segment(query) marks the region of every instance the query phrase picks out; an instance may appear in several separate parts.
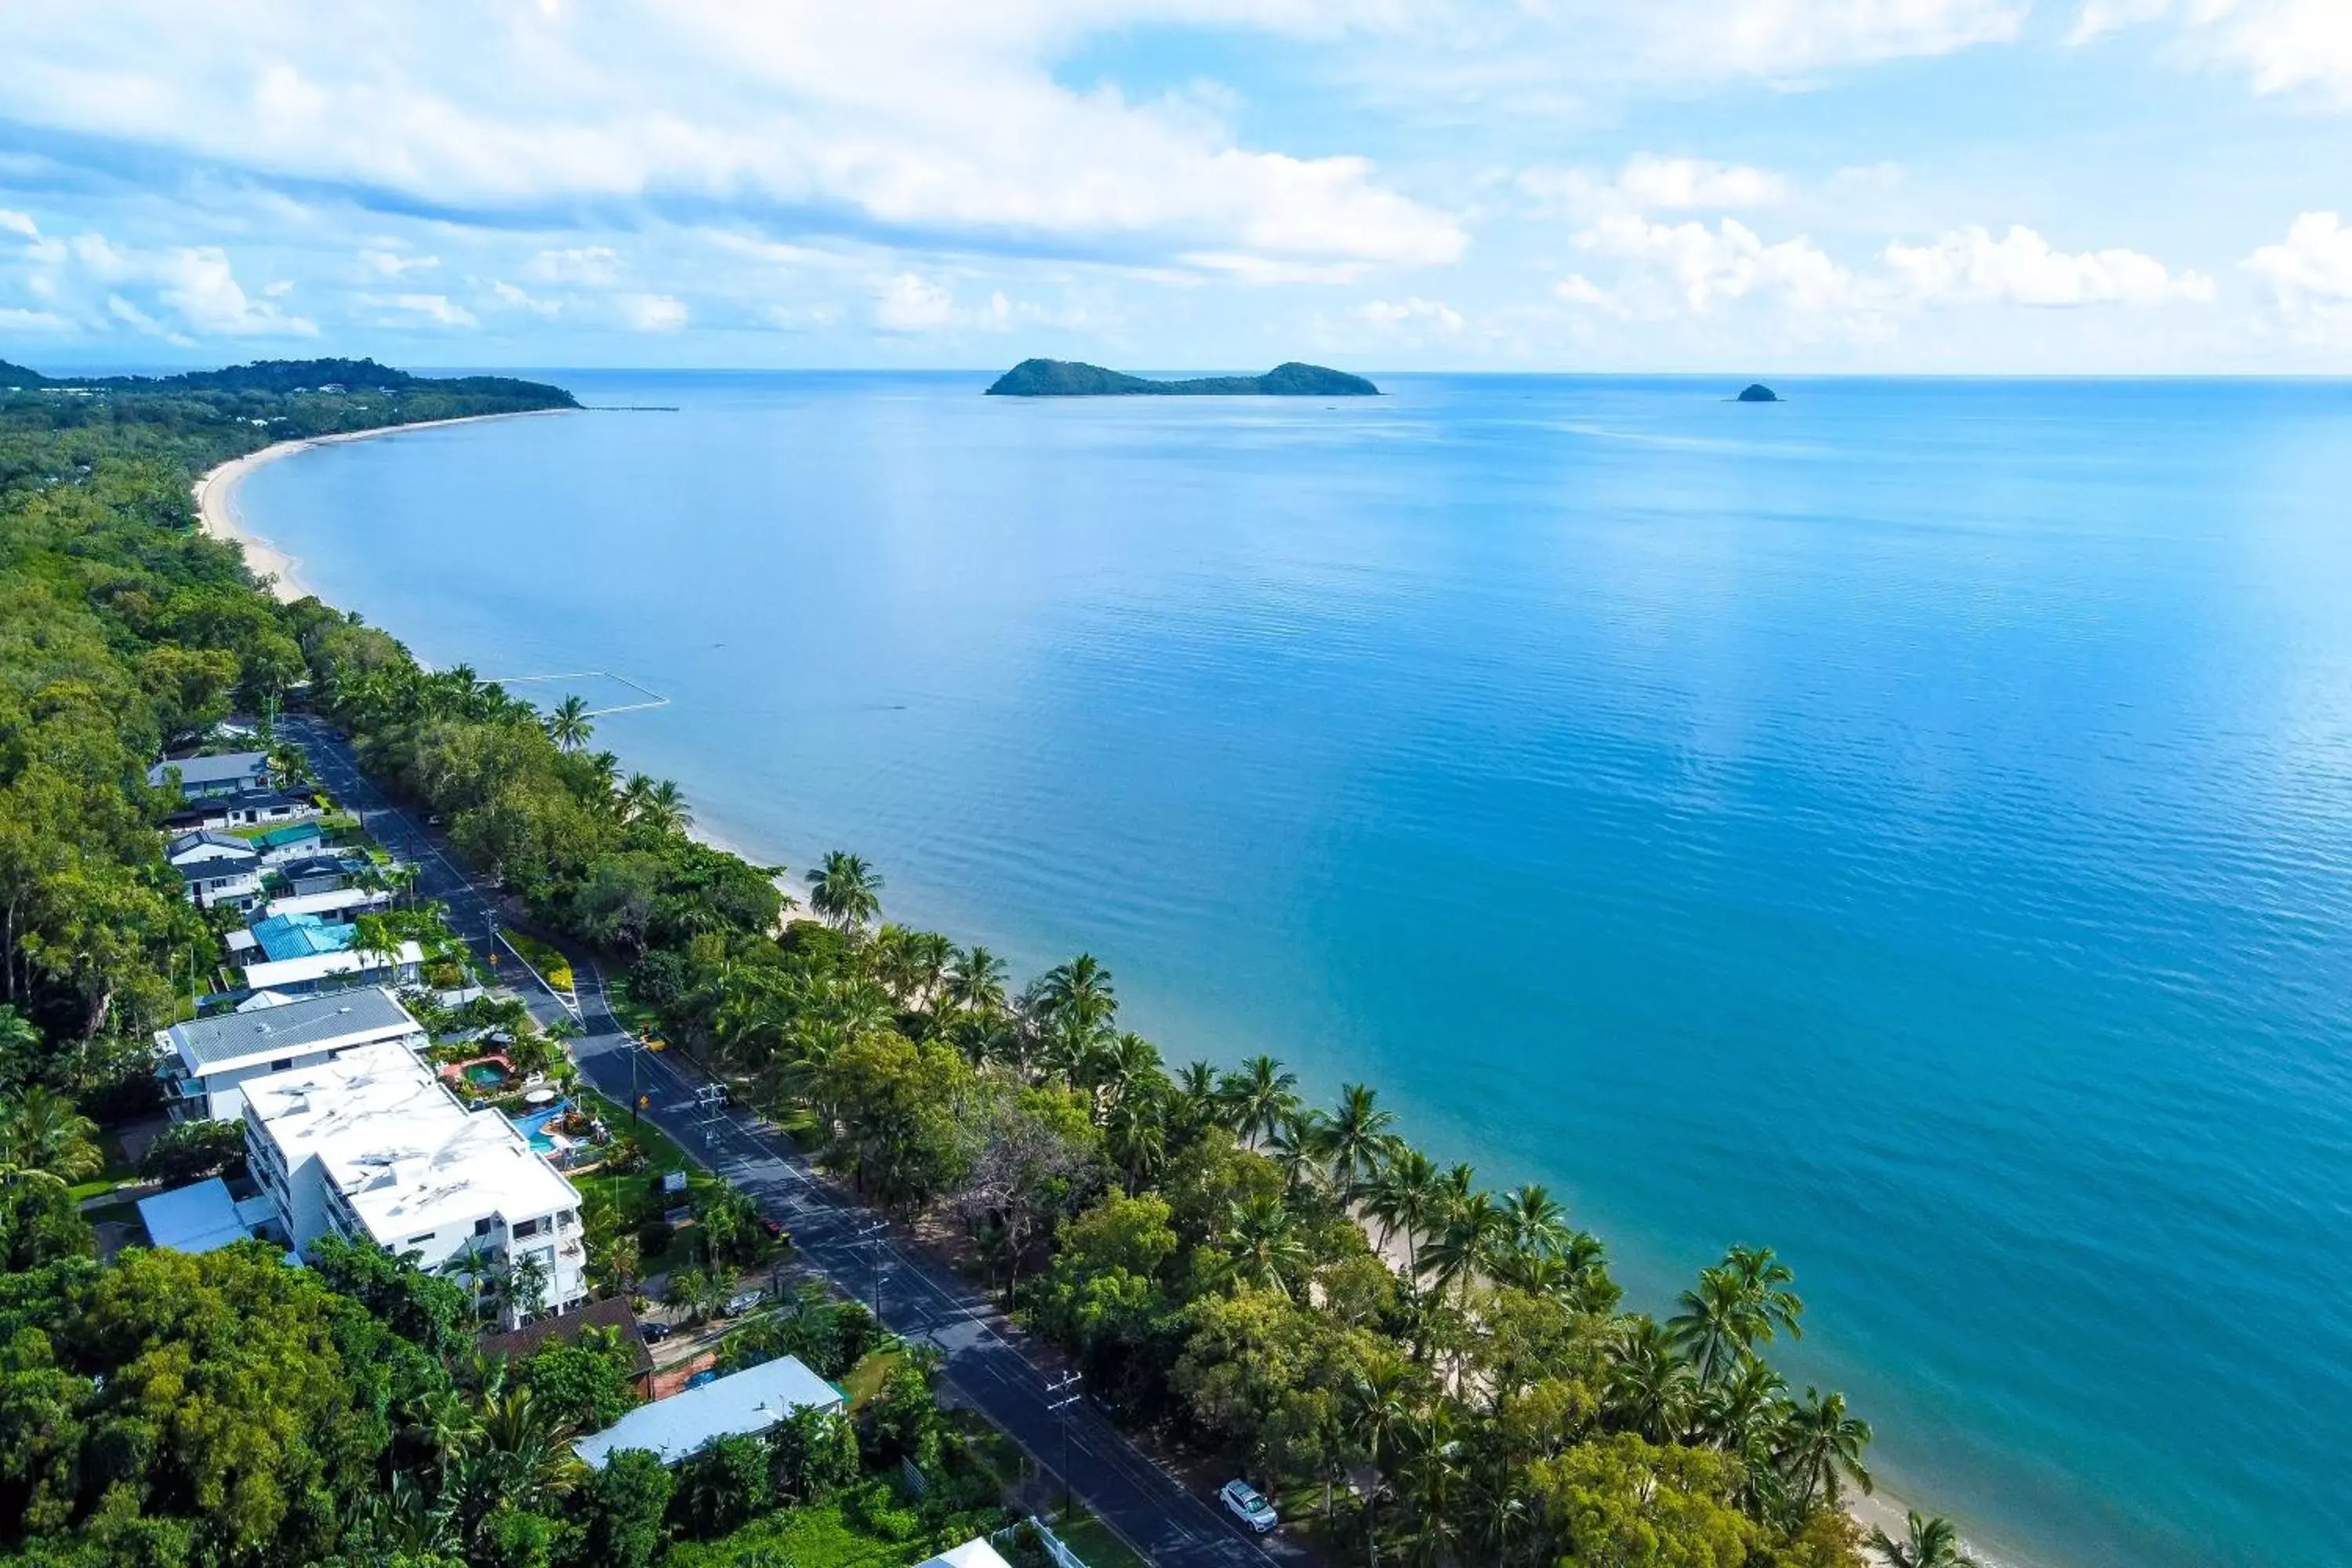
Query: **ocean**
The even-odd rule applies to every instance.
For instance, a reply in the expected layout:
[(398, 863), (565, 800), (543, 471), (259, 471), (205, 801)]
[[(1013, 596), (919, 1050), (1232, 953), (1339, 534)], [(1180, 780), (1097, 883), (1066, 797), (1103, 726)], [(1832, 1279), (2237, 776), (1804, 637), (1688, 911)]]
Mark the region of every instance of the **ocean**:
[(1634, 1304), (1656, 1308), (1733, 1241), (1776, 1247), (1810, 1306), (1791, 1381), (1841, 1386), (1876, 1427), (1880, 1478), (2013, 1564), (2338, 1564), (2352, 1526), (2340, 1456), (2352, 1407), (2352, 386), (2321, 383), (1790, 380), (1775, 406), (1728, 402), (1743, 380), (1383, 376), (1381, 399), (983, 399), (988, 374), (548, 374), (591, 403), (676, 405), (468, 425), (324, 448), (258, 470), (239, 494), (249, 524), (295, 554), (303, 581), (446, 664), (617, 704), (635, 681), (671, 703), (604, 720), (594, 743), (684, 787), (706, 829), (794, 870), (845, 847), (882, 870), (887, 914), (1008, 952), (1022, 977), (1083, 948), (1114, 971), (1125, 1016), (1176, 1060), (1282, 1056), (1318, 1098), (1369, 1081), (1423, 1146), (1498, 1184), (1546, 1181), (1605, 1239)]

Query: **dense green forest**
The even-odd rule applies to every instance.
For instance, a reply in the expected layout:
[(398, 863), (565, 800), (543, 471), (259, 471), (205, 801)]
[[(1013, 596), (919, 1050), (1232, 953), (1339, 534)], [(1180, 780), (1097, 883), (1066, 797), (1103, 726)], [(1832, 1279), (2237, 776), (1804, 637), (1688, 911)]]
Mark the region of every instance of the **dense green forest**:
[(89, 1122), (137, 1099), (151, 1031), (215, 939), (163, 868), (143, 768), (168, 740), (290, 697), (334, 716), (380, 779), (443, 816), (456, 847), (527, 900), (541, 924), (605, 952), (667, 1037), (739, 1083), (877, 1205), (937, 1223), (1011, 1307), (1070, 1352), (1106, 1405), (1178, 1447), (1226, 1455), (1335, 1561), (1730, 1568), (1964, 1561), (1940, 1521), (1868, 1544), (1839, 1505), (1867, 1479), (1868, 1429), (1834, 1393), (1789, 1387), (1767, 1358), (1806, 1327), (1790, 1272), (1767, 1249), (1735, 1247), (1656, 1315), (1629, 1310), (1598, 1241), (1539, 1187), (1498, 1194), (1412, 1148), (1369, 1087), (1315, 1108), (1277, 1062), (1171, 1064), (1120, 1023), (1113, 976), (1082, 954), (1019, 987), (987, 951), (883, 922), (881, 876), (839, 852), (780, 892), (775, 872), (698, 844), (677, 786), (625, 772), (574, 701), (544, 714), (460, 668), (425, 672), (393, 637), (313, 600), (280, 607), (247, 580), (236, 551), (194, 530), (188, 485), (201, 468), (272, 438), (563, 396), (324, 377), (316, 366), (205, 383), (0, 393), (0, 1549), (37, 1563), (716, 1563), (689, 1543), (789, 1493), (785, 1458), (737, 1455), (692, 1473), (576, 1474), (557, 1440), (593, 1412), (542, 1394), (555, 1374), (472, 1365), (439, 1285), (372, 1255), (294, 1272), (253, 1246), (197, 1258), (137, 1252), (102, 1268), (62, 1185), (87, 1173)]

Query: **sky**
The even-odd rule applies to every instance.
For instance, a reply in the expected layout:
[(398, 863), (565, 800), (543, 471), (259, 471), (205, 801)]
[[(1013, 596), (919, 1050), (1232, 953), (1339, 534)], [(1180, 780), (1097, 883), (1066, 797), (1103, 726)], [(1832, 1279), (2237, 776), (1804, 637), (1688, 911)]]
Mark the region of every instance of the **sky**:
[(1149, 369), (1255, 369), (1292, 357), (1369, 370), (2013, 374), (2352, 373), (2352, 0), (522, 0), (317, 5), (315, 0), (8, 0), (0, 34), (0, 357), (42, 368), (155, 367), (348, 353), (414, 366), (997, 367), (1036, 353)]

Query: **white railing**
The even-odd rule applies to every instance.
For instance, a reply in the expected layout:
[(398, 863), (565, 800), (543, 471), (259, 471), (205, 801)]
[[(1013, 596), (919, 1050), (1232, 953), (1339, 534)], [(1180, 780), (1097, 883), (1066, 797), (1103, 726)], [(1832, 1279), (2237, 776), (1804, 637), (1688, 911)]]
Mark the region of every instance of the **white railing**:
[(1031, 1514), (1027, 1521), (1035, 1531), (1050, 1559), (1060, 1568), (1089, 1568), (1086, 1562), (1058, 1538), (1038, 1515)]

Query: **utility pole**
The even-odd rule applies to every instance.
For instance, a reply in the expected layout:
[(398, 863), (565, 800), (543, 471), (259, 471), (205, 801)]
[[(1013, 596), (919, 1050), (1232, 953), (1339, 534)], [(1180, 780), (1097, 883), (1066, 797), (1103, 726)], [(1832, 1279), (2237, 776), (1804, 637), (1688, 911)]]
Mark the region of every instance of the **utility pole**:
[(1070, 1409), (1080, 1402), (1081, 1395), (1072, 1391), (1082, 1382), (1082, 1374), (1074, 1371), (1047, 1387), (1047, 1394), (1066, 1395), (1047, 1406), (1048, 1413), (1057, 1415), (1060, 1424), (1062, 1445), (1061, 1476), (1064, 1494), (1062, 1516), (1065, 1522), (1073, 1509), (1073, 1493), (1070, 1461)]
[(877, 1325), (881, 1324), (878, 1293), (881, 1243), (880, 1237), (889, 1229), (887, 1221), (877, 1221), (859, 1229), (856, 1234), (857, 1238), (867, 1242), (869, 1264), (869, 1307)]

